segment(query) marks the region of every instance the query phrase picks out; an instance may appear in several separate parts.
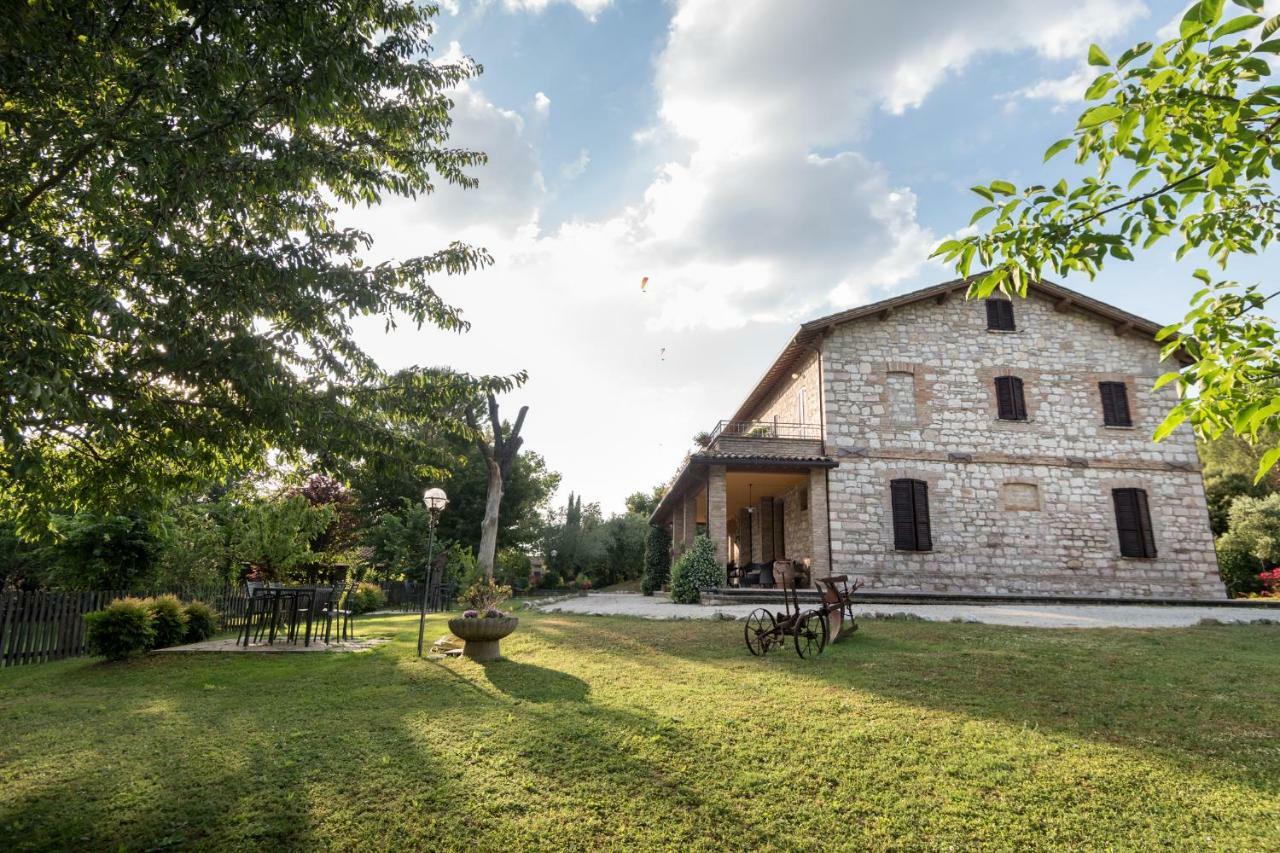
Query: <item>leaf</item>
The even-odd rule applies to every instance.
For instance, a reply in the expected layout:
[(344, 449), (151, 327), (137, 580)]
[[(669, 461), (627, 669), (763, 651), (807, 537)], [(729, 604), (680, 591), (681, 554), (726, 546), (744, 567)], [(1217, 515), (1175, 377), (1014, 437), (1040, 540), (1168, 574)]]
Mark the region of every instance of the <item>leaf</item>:
[(1280, 446), (1267, 451), (1261, 458), (1256, 476), (1254, 482), (1256, 484), (1262, 480), (1265, 476), (1276, 464), (1280, 459)]
[(1074, 138), (1065, 138), (1056, 142), (1047, 149), (1044, 156), (1044, 161), (1046, 162), (1072, 144)]
[(1012, 195), (1016, 192), (1016, 188), (1012, 183), (1001, 180), (995, 180), (990, 185), (990, 189), (994, 192), (1004, 195)]
[(1258, 15), (1243, 15), (1230, 20), (1213, 32), (1212, 39), (1215, 40), (1224, 36), (1250, 29), (1264, 22), (1264, 19)]
[(1170, 371), (1159, 377), (1153, 386), (1153, 390), (1157, 390), (1170, 382), (1177, 380), (1182, 375), (1177, 371)]
[(1209, 272), (1202, 268), (1198, 268), (1192, 273), (1193, 277), (1201, 281), (1207, 285), (1211, 285), (1211, 278)]
[(971, 191), (981, 196), (989, 201), (994, 201), (994, 195), (987, 187), (980, 185), (971, 187)]
[(1161, 441), (1174, 431), (1177, 427), (1183, 423), (1187, 417), (1187, 413), (1185, 409), (1180, 406), (1174, 408), (1166, 417), (1154, 433), (1153, 440), (1157, 442)]
[(1267, 20), (1263, 25), (1261, 32), (1261, 36), (1264, 40), (1280, 29), (1280, 13)]
[(1141, 114), (1137, 109), (1127, 111), (1119, 123), (1115, 139), (1115, 144), (1117, 148), (1124, 149), (1128, 143), (1141, 118)]
[(1124, 52), (1117, 62), (1117, 68), (1123, 68), (1131, 61), (1151, 50), (1152, 46), (1151, 42), (1144, 41)]
[(1120, 117), (1125, 112), (1122, 108), (1113, 104), (1106, 104), (1089, 109), (1079, 118), (1078, 127), (1083, 128), (1093, 127)]
[(976, 211), (972, 217), (969, 224), (972, 225), (976, 223), (981, 219), (996, 209), (994, 206), (984, 206)]
[(1204, 4), (1203, 2), (1194, 3), (1186, 12), (1179, 23), (1179, 36), (1183, 39), (1187, 39), (1205, 27), (1205, 25), (1201, 18), (1202, 8)]
[(1088, 53), (1088, 64), (1098, 66), (1111, 66), (1111, 61), (1103, 51), (1096, 43), (1090, 45)]
[(1261, 9), (1264, 4), (1264, 0), (1232, 0), (1237, 5), (1255, 12)]
[(1252, 51), (1255, 52), (1280, 53), (1280, 40), (1270, 40), (1257, 45)]

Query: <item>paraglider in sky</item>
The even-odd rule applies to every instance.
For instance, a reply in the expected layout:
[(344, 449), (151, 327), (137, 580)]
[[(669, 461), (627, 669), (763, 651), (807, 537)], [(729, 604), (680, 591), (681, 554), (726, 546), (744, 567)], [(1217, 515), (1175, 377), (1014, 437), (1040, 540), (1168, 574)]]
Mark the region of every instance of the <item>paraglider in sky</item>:
[(641, 281), (641, 288), (642, 292), (645, 292), (649, 281), (649, 276), (644, 276)]

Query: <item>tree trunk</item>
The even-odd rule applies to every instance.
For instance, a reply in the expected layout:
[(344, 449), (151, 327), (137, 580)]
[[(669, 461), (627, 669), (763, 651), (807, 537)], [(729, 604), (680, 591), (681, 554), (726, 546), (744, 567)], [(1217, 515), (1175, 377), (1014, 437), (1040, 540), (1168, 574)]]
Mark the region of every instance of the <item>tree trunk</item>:
[(488, 579), (492, 580), (494, 575), (500, 504), (504, 488), (503, 473), (497, 461), (491, 458), (487, 460), (488, 478), (488, 490), (479, 546), (478, 565)]

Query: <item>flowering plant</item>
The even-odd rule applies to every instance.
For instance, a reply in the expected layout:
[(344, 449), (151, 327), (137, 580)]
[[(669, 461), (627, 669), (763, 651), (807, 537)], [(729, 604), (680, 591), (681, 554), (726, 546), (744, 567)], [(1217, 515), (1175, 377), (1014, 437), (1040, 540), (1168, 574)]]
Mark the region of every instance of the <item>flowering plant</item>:
[(1258, 576), (1264, 587), (1263, 597), (1280, 597), (1280, 566), (1267, 571), (1261, 572)]
[(482, 612), (486, 618), (493, 618), (504, 615), (497, 607), (512, 594), (512, 587), (496, 583), (492, 579), (482, 578), (472, 584), (464, 593), (462, 597), (472, 609), (463, 615), (477, 616)]
[(506, 616), (507, 614), (495, 607), (489, 607), (484, 613), (484, 618), (500, 618)]
[(462, 614), (464, 618), (477, 618), (480, 614), (474, 609), (468, 609)]

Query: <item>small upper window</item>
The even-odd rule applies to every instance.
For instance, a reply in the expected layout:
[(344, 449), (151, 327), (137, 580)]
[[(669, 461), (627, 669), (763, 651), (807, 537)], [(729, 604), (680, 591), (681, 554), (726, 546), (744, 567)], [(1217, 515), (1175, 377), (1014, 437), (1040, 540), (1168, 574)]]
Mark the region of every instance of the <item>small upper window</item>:
[(1153, 558), (1157, 556), (1147, 497), (1145, 490), (1134, 488), (1122, 488), (1112, 490), (1121, 555), (1130, 557)]
[(1132, 422), (1127, 395), (1127, 390), (1125, 382), (1105, 381), (1099, 383), (1104, 422), (1105, 426), (1120, 426), (1127, 427), (1132, 426)]
[(1013, 307), (1011, 300), (998, 298), (990, 298), (986, 300), (987, 324), (988, 330), (1007, 331), (1015, 331), (1016, 327), (1014, 318)]
[(1027, 420), (1027, 413), (1023, 389), (1023, 383), (1020, 378), (1012, 376), (1000, 376), (995, 379), (995, 384), (998, 414), (998, 418), (1002, 420), (1023, 421)]

